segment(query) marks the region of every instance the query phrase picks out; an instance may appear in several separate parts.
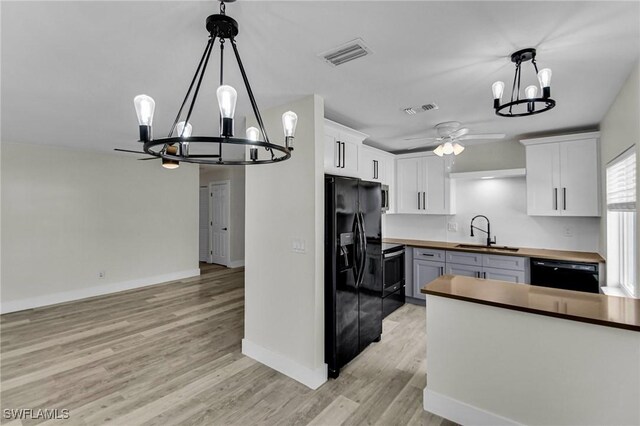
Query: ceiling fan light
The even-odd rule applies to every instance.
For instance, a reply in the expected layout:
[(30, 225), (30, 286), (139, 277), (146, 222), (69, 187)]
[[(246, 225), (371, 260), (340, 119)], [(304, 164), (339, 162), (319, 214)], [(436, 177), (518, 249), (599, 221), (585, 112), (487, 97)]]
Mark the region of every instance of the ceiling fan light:
[(448, 155), (452, 154), (454, 152), (454, 148), (452, 143), (448, 141), (449, 142), (445, 142), (442, 146), (443, 148), (442, 150), (443, 154)]
[(442, 157), (444, 153), (443, 152), (443, 145), (441, 144), (433, 151), (437, 156)]
[(460, 144), (456, 142), (457, 143), (453, 143), (453, 154), (457, 156), (458, 155), (464, 151), (465, 147)]
[(179, 162), (174, 160), (168, 160), (163, 158), (162, 161), (162, 167), (166, 169), (177, 169), (179, 166)]

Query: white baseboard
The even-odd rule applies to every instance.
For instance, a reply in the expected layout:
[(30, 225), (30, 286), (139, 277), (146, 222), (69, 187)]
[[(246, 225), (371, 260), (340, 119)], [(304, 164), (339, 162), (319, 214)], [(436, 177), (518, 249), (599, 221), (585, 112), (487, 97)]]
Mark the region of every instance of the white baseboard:
[(481, 409), (444, 395), (425, 388), (423, 394), (423, 404), (424, 410), (459, 424), (465, 425), (484, 426), (499, 426), (504, 425), (513, 426), (522, 424), (515, 421)]
[(55, 293), (26, 299), (21, 299), (13, 301), (2, 301), (0, 304), (0, 313), (2, 314), (57, 304), (103, 295), (167, 282), (197, 276), (201, 274), (199, 268), (182, 271), (127, 281), (112, 283), (105, 285), (85, 288), (64, 292)]
[(265, 348), (246, 339), (242, 339), (242, 353), (247, 356), (277, 371), (282, 373), (295, 380), (314, 390), (318, 388), (327, 381), (327, 365), (325, 364), (320, 368), (314, 370), (304, 366), (282, 355)]
[(227, 266), (229, 268), (237, 268), (242, 267), (245, 265), (244, 260), (239, 260), (235, 261), (231, 261)]

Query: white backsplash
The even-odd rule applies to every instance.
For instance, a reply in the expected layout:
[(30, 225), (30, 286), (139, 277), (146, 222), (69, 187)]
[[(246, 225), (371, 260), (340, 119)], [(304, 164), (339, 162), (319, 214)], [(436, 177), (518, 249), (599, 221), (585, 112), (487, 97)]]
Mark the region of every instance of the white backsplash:
[[(597, 252), (599, 248), (599, 234), (600, 218), (528, 216), (526, 212), (526, 183), (524, 177), (518, 178), (479, 180), (457, 180), (456, 185), (457, 214), (452, 216), (391, 214), (383, 215), (383, 229), (385, 237), (485, 244), (486, 235), (476, 230), (475, 237), (470, 237), (470, 221), (473, 216), (480, 214), (487, 216), (491, 222), (491, 233), (497, 237), (497, 245)], [(474, 224), (486, 230), (486, 222), (480, 218)], [(449, 223), (457, 223), (457, 231), (447, 231)]]

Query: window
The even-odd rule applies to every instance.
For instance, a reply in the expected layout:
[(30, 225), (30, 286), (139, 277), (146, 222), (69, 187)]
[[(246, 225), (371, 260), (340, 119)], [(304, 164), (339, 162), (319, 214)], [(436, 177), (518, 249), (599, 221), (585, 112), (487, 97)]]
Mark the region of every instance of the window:
[(629, 296), (640, 297), (640, 293), (636, 273), (636, 257), (637, 249), (636, 244), (637, 214), (636, 191), (636, 150), (635, 146), (626, 151), (607, 165), (606, 178), (607, 216), (607, 286), (620, 286)]

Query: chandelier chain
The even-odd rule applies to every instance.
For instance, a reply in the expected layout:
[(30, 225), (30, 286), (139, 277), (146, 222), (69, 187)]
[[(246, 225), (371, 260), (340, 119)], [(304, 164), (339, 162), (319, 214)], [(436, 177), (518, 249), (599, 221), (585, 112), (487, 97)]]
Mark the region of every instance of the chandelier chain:
[[(236, 43), (235, 38), (230, 38), (230, 39), (233, 50), (245, 85), (247, 90), (252, 108), (257, 121), (265, 141), (269, 143), (269, 139), (259, 110), (256, 102), (250, 85), (241, 59), (238, 51)], [(274, 153), (271, 149), (267, 148), (267, 149), (271, 154), (272, 159), (275, 157)]]
[(195, 74), (190, 84), (187, 92), (169, 132), (168, 137), (171, 137), (180, 119), (183, 109), (187, 102), (192, 89), (196, 81), (198, 75), (209, 50), (214, 40), (209, 39), (207, 43), (201, 59), (199, 63)]

